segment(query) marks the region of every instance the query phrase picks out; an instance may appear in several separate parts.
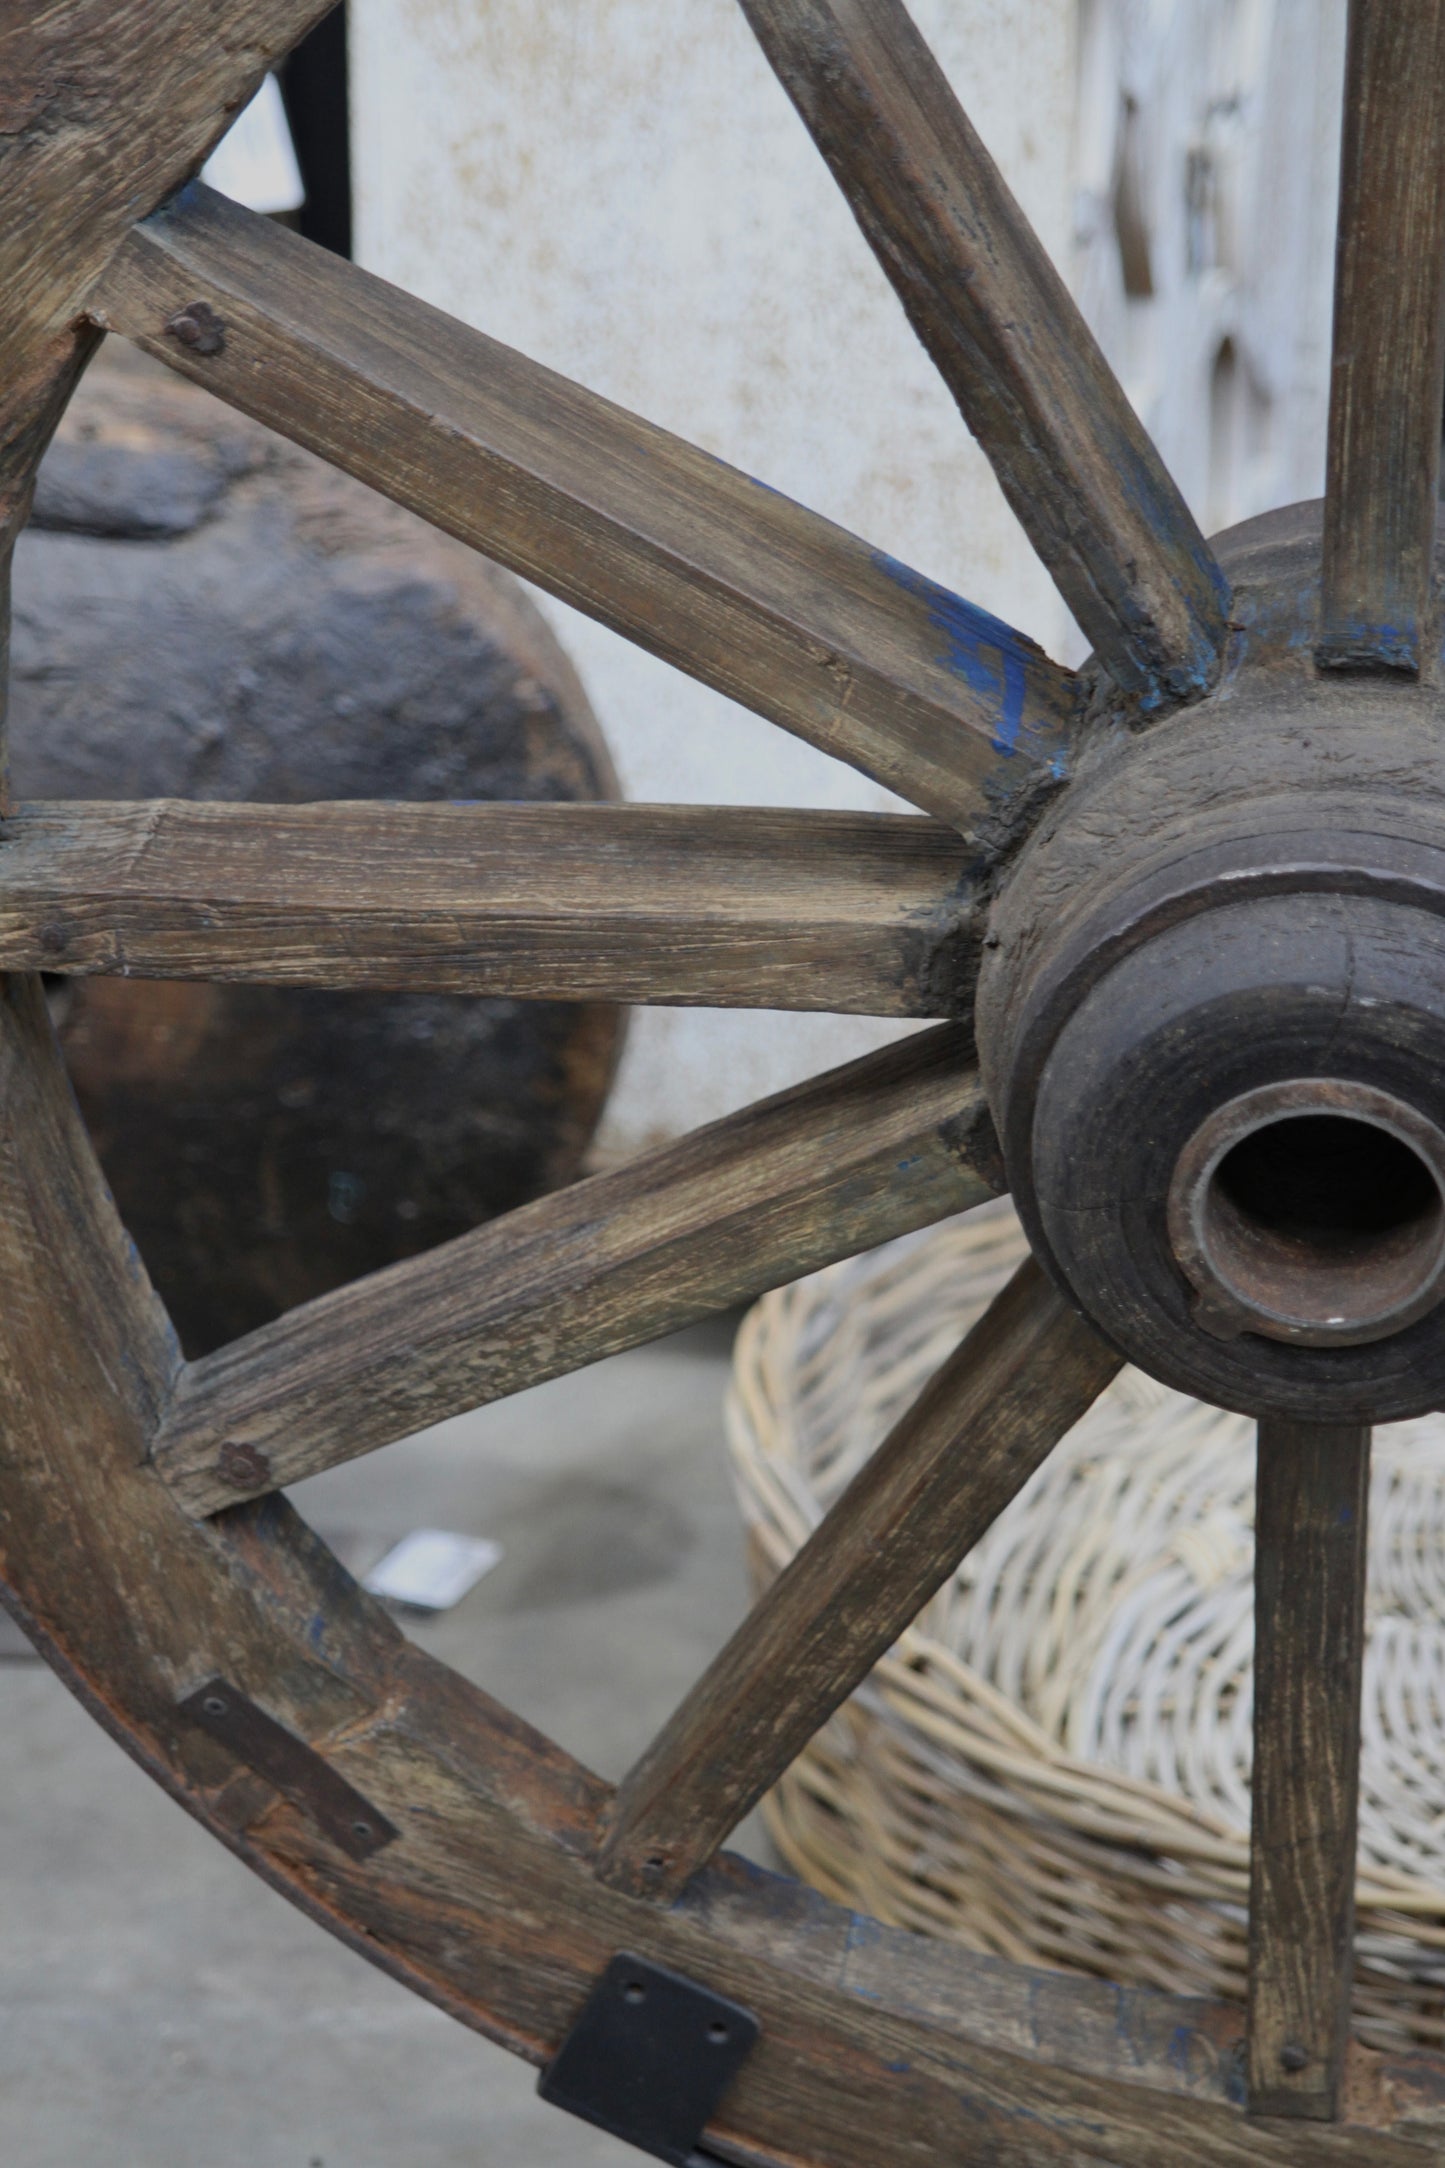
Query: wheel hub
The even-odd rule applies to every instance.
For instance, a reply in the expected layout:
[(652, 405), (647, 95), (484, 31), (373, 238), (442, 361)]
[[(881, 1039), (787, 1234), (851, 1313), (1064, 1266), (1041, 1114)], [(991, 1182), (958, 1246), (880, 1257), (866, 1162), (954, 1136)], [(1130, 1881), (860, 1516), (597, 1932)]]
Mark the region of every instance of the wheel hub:
[(1318, 671), (1313, 656), (1319, 561), (1319, 509), (1300, 506), (1238, 529), (1215, 546), (1234, 583), (1237, 631), (1216, 693), (1139, 737), (1124, 718), (1092, 726), (1086, 763), (1056, 815), (1036, 832), (995, 908), (979, 1003), (980, 1050), (1015, 1197), (1041, 1259), (1120, 1350), (1168, 1383), (1239, 1410), (1386, 1420), (1445, 1401), (1445, 781), (1441, 688), (1431, 668), (1419, 679)]

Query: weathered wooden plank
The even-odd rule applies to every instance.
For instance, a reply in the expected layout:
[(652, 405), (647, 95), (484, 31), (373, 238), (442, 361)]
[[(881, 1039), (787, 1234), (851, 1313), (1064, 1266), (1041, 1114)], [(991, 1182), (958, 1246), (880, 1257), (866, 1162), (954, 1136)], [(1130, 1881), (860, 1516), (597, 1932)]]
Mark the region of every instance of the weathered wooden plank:
[(65, 0), (60, 6), (12, 6), (0, 12), (0, 212), (0, 555), (26, 520), (38, 460), (97, 338), (82, 313), (85, 295), (133, 222), (193, 173), (268, 70), (330, 6), (329, 0), (145, 0)]
[(304, 1305), (186, 1370), (156, 1445), (156, 1464), (192, 1513), (205, 1514), (361, 1454), (432, 1423), (656, 1337), (849, 1254), (979, 1202), (1002, 1186), (1002, 1171), (966, 1028), (947, 1024), (734, 1114), (666, 1148), (539, 1200), (450, 1243)]
[(671, 1900), (873, 1667), (1121, 1366), (1121, 1359), (1067, 1303), (1029, 1258), (902, 1418), (678, 1708), (620, 1786), (597, 1868), (602, 1879), (635, 1895)]
[[(651, 650), (969, 832), (998, 829), (1058, 769), (1075, 683), (1028, 640), (853, 537), (716, 460), (198, 185), (136, 230), (92, 295), (92, 314), (201, 383)], [(187, 344), (167, 328), (203, 302), (225, 332)]]
[(1249, 1970), (1248, 2080), (1250, 2109), (1255, 2114), (1332, 2121), (1340, 2116), (1352, 1980), (1370, 1429), (1270, 1418), (1259, 1425), (1256, 1521), (1256, 1636)]
[(1149, 708), (1197, 694), (1217, 675), (1227, 619), (1228, 587), (1198, 528), (1065, 286), (984, 148), (901, 0), (741, 0), (762, 47), (815, 139), (920, 337), (993, 465), (1010, 503), (1080, 624), (1116, 680)]
[(1445, 0), (1350, 0), (1329, 428), (1321, 628), (1315, 657), (1322, 666), (1418, 672), (1430, 602), (1445, 364)]
[(9, 752), (10, 742), (10, 654), (11, 648), (13, 543), (0, 527), (0, 816), (10, 803)]
[(923, 817), (608, 804), (417, 805), (345, 803), (268, 806), (167, 801), (24, 805), (0, 825), (0, 968), (627, 1002), (701, 1003), (905, 1016), (961, 1014), (970, 1004), (977, 957), (980, 874), (954, 830)]
[[(734, 1860), (718, 1861), (671, 1910), (630, 1899), (595, 1880), (589, 1852), (608, 1788), (474, 1688), (413, 1649), (278, 1498), (197, 1525), (144, 1457), (176, 1358), (106, 1199), (50, 1040), (40, 990), (12, 976), (0, 996), (0, 1413), (5, 1441), (0, 1573), (4, 1594), (63, 1677), (147, 1770), (261, 1875), (353, 1949), (479, 2031), (539, 2063), (553, 2053), (608, 1958), (627, 1947), (732, 1994), (759, 2014), (763, 2038), (708, 2136), (708, 2150), (756, 2168), (906, 2168), (927, 2157), (1011, 2168), (1077, 2168), (1085, 2160), (1131, 2168), (1433, 2168), (1445, 2158), (1438, 2130), (1395, 2120), (1394, 2074), (1359, 2091), (1376, 2120), (1336, 2129), (1249, 2125), (1233, 2101), (1231, 2013), (1176, 1998), (1120, 1991), (919, 1944)], [(398, 1839), (360, 1863), (178, 1712), (177, 1703), (209, 1675), (233, 1680), (386, 1815)], [(1439, 2097), (1443, 2066), (1427, 2058), (1405, 2075), (1404, 2115)]]

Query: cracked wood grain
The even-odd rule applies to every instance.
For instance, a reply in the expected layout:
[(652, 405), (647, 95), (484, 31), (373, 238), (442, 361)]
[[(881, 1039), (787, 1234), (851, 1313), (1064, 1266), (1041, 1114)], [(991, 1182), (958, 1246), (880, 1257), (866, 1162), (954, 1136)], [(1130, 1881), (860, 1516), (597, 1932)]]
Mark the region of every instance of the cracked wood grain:
[(0, 968), (577, 1000), (708, 1004), (920, 1017), (964, 1013), (975, 983), (983, 881), (956, 832), (925, 817), (612, 804), (409, 805), (348, 802), (280, 806), (162, 801), (138, 804), (72, 802), (24, 805), (0, 825)]

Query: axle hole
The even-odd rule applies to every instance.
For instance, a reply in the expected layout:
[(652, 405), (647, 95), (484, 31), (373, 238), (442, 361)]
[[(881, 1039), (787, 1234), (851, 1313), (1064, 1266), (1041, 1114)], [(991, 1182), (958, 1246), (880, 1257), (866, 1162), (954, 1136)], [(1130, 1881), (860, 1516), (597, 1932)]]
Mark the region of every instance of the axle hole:
[(1364, 1255), (1441, 1220), (1442, 1200), (1433, 1176), (1419, 1155), (1399, 1137), (1364, 1120), (1332, 1115), (1299, 1115), (1264, 1124), (1231, 1148), (1215, 1171), (1215, 1185), (1237, 1213), (1258, 1232), (1329, 1255)]
[(1202, 1259), (1239, 1315), (1234, 1328), (1311, 1341), (1369, 1339), (1400, 1329), (1433, 1301), (1445, 1262), (1445, 1200), (1437, 1171), (1392, 1127), (1365, 1117), (1305, 1110), (1251, 1123), (1216, 1157), (1195, 1200), (1194, 1225)]

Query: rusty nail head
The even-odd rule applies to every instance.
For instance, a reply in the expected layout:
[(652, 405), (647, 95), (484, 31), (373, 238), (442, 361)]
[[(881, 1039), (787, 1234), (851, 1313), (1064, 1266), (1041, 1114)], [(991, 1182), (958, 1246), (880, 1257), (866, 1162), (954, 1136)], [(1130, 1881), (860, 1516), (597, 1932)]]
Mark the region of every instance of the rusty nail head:
[(167, 333), (195, 353), (206, 357), (220, 353), (225, 346), (226, 324), (211, 305), (202, 299), (189, 304), (169, 320), (165, 328)]
[(236, 1440), (227, 1440), (220, 1447), (217, 1458), (218, 1473), (227, 1484), (239, 1490), (252, 1490), (269, 1485), (271, 1478), (271, 1467), (267, 1454), (254, 1444)]

